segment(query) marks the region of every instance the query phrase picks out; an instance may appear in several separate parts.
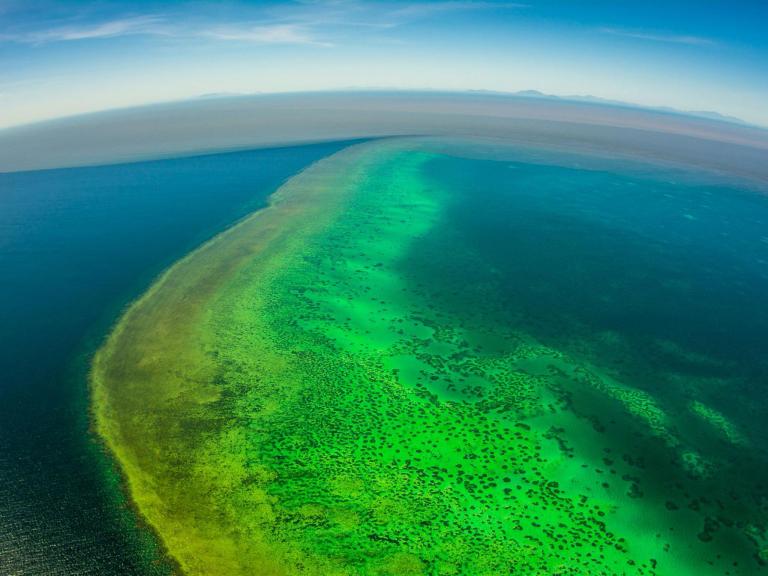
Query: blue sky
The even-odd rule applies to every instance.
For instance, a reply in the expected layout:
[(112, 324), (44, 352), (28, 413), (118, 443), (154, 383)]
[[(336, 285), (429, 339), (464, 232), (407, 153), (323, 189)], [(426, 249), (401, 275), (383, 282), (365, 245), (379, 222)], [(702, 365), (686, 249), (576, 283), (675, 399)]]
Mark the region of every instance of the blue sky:
[(0, 0), (0, 127), (90, 111), (218, 93), (242, 93), (361, 88), (537, 90), (560, 95), (591, 95), (654, 106), (670, 106), (685, 110), (713, 110), (768, 127), (768, 1), (687, 0), (660, 2), (610, 0), (432, 1), (310, 0), (287, 2), (87, 2), (72, 0)]

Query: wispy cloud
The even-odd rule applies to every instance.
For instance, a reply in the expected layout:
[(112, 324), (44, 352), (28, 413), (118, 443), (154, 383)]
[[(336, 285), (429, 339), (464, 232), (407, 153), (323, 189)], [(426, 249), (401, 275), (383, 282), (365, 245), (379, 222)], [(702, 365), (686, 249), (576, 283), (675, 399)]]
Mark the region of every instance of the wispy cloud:
[(599, 28), (600, 32), (611, 35), (656, 42), (679, 44), (694, 46), (712, 46), (716, 44), (714, 40), (700, 36), (671, 34), (658, 33), (607, 27)]
[(405, 2), (394, 0), (300, 0), (296, 3), (275, 7), (272, 14), (277, 18), (300, 21), (306, 24), (316, 25), (359, 26), (374, 28), (393, 28), (416, 21), (424, 20), (446, 14), (462, 12), (528, 8), (527, 4), (516, 2), (492, 1), (442, 0)]
[(391, 0), (298, 0), (290, 3), (253, 7), (239, 22), (223, 21), (203, 10), (189, 14), (172, 13), (145, 15), (123, 15), (99, 21), (83, 21), (86, 15), (76, 16), (66, 21), (26, 23), (25, 28), (0, 31), (0, 41), (33, 44), (91, 40), (133, 35), (160, 36), (179, 38), (206, 38), (215, 40), (270, 44), (288, 44), (326, 46), (333, 45), (329, 38), (360, 27), (391, 29), (416, 21), (426, 20), (445, 14), (467, 11), (526, 8), (526, 4), (511, 2), (448, 0), (403, 2)]
[(0, 41), (7, 41), (30, 44), (40, 44), (110, 38), (134, 35), (161, 36), (172, 38), (206, 38), (216, 40), (271, 44), (308, 44), (320, 46), (330, 44), (317, 39), (306, 25), (285, 23), (192, 25), (179, 23), (171, 24), (171, 19), (158, 16), (143, 16), (117, 19), (98, 23), (58, 26), (40, 30), (6, 33), (0, 33)]
[(237, 41), (266, 44), (305, 44), (319, 46), (332, 46), (330, 42), (321, 41), (308, 31), (304, 26), (295, 24), (274, 24), (272, 25), (260, 25), (241, 27), (225, 26), (199, 32), (198, 35), (218, 40)]
[(449, 1), (425, 2), (416, 2), (408, 3), (399, 7), (395, 6), (391, 14), (396, 17), (405, 18), (420, 18), (427, 17), (442, 13), (496, 9), (515, 9), (528, 8), (527, 4), (511, 2), (464, 1)]
[(71, 41), (114, 37), (130, 35), (147, 34), (152, 34), (156, 35), (165, 33), (161, 25), (164, 20), (157, 16), (139, 16), (110, 20), (98, 23), (78, 24), (73, 24), (33, 30), (0, 34), (0, 40), (12, 41), (22, 43), (39, 44), (52, 42)]

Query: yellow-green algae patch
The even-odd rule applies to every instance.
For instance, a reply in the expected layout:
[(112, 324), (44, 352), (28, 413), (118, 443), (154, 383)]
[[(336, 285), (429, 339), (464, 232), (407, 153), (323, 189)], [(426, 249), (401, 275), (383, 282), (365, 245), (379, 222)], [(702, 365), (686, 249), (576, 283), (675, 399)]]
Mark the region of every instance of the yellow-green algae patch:
[[(135, 503), (184, 572), (206, 574), (283, 573), (272, 546), (260, 546), (258, 541), (238, 542), (237, 526), (228, 526), (222, 511), (206, 505), (211, 488), (204, 476), (195, 476), (198, 465), (193, 460), (208, 437), (225, 427), (224, 415), (218, 407), (227, 391), (218, 385), (214, 343), (207, 328), (212, 300), (245, 262), (258, 267), (265, 283), (279, 265), (282, 258), (331, 221), (374, 153), (370, 146), (361, 145), (316, 164), (283, 186), (271, 199), (270, 206), (217, 237), (173, 266), (128, 310), (94, 360), (92, 374), (93, 403), (97, 429), (121, 465)], [(235, 484), (242, 478), (224, 462), (215, 463), (219, 478)], [(253, 499), (259, 500), (258, 484), (254, 484)]]
[[(177, 263), (128, 311), (95, 359), (93, 371), (94, 407), (98, 429), (122, 467), (136, 505), (186, 574), (437, 575), (584, 575), (741, 574), (719, 539), (732, 537), (725, 530), (701, 540), (701, 516), (658, 495), (643, 497), (643, 463), (631, 450), (635, 435), (651, 439), (701, 477), (708, 464), (684, 442), (660, 401), (589, 361), (539, 343), (519, 328), (488, 322), (494, 286), (477, 286), (488, 297), (460, 316), (431, 299), (403, 263), (444, 217), (453, 195), (428, 177), (424, 168), (436, 157), (422, 142), (391, 140), (354, 146), (310, 167), (276, 192), (272, 204)], [(611, 437), (586, 410), (599, 409), (618, 437)], [(715, 413), (698, 408), (695, 414), (726, 429)], [(460, 287), (444, 286), (444, 297)]]

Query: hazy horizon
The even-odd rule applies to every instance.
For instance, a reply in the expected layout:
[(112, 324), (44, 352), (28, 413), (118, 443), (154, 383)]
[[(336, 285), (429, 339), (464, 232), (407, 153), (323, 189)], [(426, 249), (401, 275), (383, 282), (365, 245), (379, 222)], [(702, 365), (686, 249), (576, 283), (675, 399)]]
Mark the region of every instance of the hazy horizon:
[(658, 7), (599, 1), (582, 7), (560, 0), (513, 2), (322, 0), (287, 2), (140, 2), (108, 1), (103, 3), (2, 0), (0, 4), (0, 126), (7, 127), (95, 111), (192, 98), (214, 93), (275, 93), (357, 89), (461, 91), (474, 90), (513, 92), (532, 89), (559, 96), (588, 95), (650, 107), (669, 107), (684, 111), (711, 111), (768, 127), (768, 76), (756, 72), (768, 65), (768, 42), (764, 33), (765, 7), (761, 2), (715, 0), (705, 8), (689, 0)]
[(690, 110), (661, 105), (647, 105), (631, 101), (615, 100), (592, 94), (554, 94), (542, 92), (534, 88), (513, 91), (509, 91), (474, 88), (447, 90), (435, 88), (398, 88), (351, 86), (311, 90), (282, 91), (228, 92), (212, 92), (193, 95), (183, 98), (160, 100), (128, 105), (102, 108), (58, 116), (46, 117), (25, 122), (5, 125), (0, 124), (0, 132), (58, 121), (75, 119), (89, 115), (124, 111), (148, 107), (178, 104), (197, 101), (233, 98), (270, 97), (333, 94), (364, 94), (459, 95), (474, 95), (547, 100), (639, 110), (704, 119), (768, 131), (768, 124), (753, 123), (736, 116), (727, 115), (714, 110)]
[(474, 92), (358, 91), (326, 91), (199, 98), (85, 114), (0, 130), (0, 172), (7, 172), (113, 163), (305, 143), (394, 136), (468, 136), (511, 139), (531, 145), (587, 145), (610, 152), (644, 156), (653, 161), (670, 161), (747, 177), (765, 183), (768, 178), (762, 159), (768, 149), (768, 132), (763, 128), (681, 113), (607, 103)]

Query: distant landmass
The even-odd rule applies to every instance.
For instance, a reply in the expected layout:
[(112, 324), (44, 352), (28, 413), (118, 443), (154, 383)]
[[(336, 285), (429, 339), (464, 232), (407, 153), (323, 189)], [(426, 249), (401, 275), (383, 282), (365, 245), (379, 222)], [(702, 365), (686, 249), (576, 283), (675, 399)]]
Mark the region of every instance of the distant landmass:
[[(606, 105), (684, 115), (713, 120), (738, 124), (746, 126), (753, 126), (752, 124), (737, 117), (726, 115), (713, 111), (700, 111), (682, 110), (666, 106), (650, 106), (619, 100), (611, 99), (590, 95), (569, 95), (561, 96), (545, 93), (538, 90), (525, 90), (512, 92), (478, 89), (465, 91), (468, 93), (530, 98), (566, 101)], [(210, 99), (264, 95), (263, 92), (218, 92), (202, 94), (192, 99)], [(362, 88), (348, 87), (344, 91), (355, 92), (394, 92), (388, 88)], [(441, 92), (439, 90), (425, 92)]]
[[(662, 106), (647, 106), (619, 100), (608, 99), (590, 95), (574, 95), (560, 96), (549, 94), (536, 90), (526, 90), (510, 93), (494, 92), (500, 94), (508, 94), (523, 97), (573, 101), (609, 105), (680, 114), (746, 125), (750, 125), (749, 123), (737, 117), (726, 115), (713, 111), (698, 111), (680, 110), (672, 107)], [(477, 92), (485, 92), (492, 93), (491, 91), (474, 91)]]

